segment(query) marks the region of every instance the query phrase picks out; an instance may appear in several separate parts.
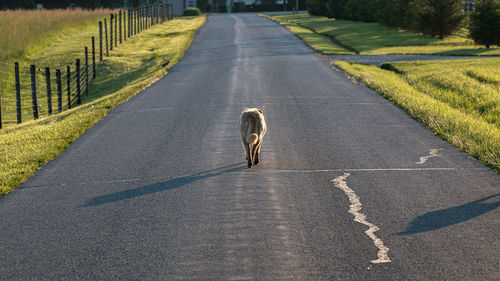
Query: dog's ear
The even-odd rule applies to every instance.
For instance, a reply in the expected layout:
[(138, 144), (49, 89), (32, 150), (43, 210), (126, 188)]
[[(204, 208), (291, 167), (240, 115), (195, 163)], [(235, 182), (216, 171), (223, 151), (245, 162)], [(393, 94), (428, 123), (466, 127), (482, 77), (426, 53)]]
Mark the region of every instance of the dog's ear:
[(262, 114), (263, 114), (263, 111), (260, 109), (257, 110)]

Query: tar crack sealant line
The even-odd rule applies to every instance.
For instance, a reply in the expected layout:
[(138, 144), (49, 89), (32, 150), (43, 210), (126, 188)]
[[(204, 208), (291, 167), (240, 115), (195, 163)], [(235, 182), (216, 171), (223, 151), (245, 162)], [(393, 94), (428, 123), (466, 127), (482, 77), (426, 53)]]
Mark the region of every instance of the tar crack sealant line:
[(365, 225), (369, 227), (369, 229), (365, 231), (366, 235), (373, 241), (375, 245), (379, 250), (377, 255), (378, 259), (370, 261), (370, 262), (375, 264), (392, 262), (388, 255), (389, 248), (385, 246), (382, 240), (375, 235), (375, 233), (380, 228), (373, 224), (368, 221), (366, 215), (361, 212), (362, 206), (359, 196), (348, 186), (345, 179), (351, 175), (348, 173), (344, 173), (344, 175), (338, 177), (332, 180), (334, 186), (342, 190), (348, 197), (350, 204), (348, 212), (354, 215), (354, 221), (358, 222)]
[(429, 158), (434, 157), (443, 156), (439, 154), (439, 150), (443, 150), (441, 149), (429, 149), (429, 155), (427, 156), (420, 157), (418, 162), (415, 163), (418, 164), (424, 164)]

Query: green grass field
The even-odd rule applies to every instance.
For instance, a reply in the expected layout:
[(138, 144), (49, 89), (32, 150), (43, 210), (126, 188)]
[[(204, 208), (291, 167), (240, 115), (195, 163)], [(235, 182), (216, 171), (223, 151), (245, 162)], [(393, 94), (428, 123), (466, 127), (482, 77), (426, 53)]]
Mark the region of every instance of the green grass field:
[(421, 122), (441, 137), (478, 159), (500, 173), (500, 59), (496, 58), (472, 60), (408, 62), (385, 64), (383, 69), (372, 66), (338, 61), (334, 64), (366, 85), (373, 89), (405, 110), (414, 118)]
[[(97, 71), (98, 77), (90, 86), (89, 96), (85, 97), (81, 106), (34, 121), (26, 121), (19, 125), (12, 125), (0, 130), (0, 196), (5, 194), (14, 189), (19, 183), (23, 182), (46, 163), (58, 155), (84, 132), (104, 116), (111, 108), (128, 99), (139, 91), (167, 73), (170, 68), (181, 59), (189, 45), (195, 33), (205, 22), (207, 18), (203, 17), (187, 17), (176, 19), (157, 25), (131, 38), (124, 44), (111, 52), (109, 57), (99, 64)], [(68, 43), (78, 39), (84, 41), (88, 39), (88, 30), (84, 28), (77, 34), (71, 35), (66, 40), (62, 40), (51, 48), (43, 50), (35, 56), (44, 59), (48, 57), (70, 57), (73, 50)], [(164, 66), (168, 60), (169, 64)]]
[[(354, 50), (356, 53), (370, 55), (405, 54), (464, 55), (469, 55), (473, 56), (482, 55), (500, 55), (500, 48), (492, 48), (488, 49), (484, 47), (475, 45), (471, 39), (467, 38), (467, 30), (461, 30), (459, 34), (443, 39), (431, 38), (424, 35), (384, 26), (377, 23), (370, 23), (329, 19), (325, 17), (311, 16), (307, 14), (298, 14), (294, 15), (266, 16), (266, 17), (276, 21), (285, 26), (300, 37), (313, 48), (324, 54), (343, 54)], [(319, 37), (330, 38), (334, 38), (341, 46), (334, 47), (335, 43), (321, 45), (314, 42)], [(303, 37), (295, 30), (289, 26), (295, 26), (307, 29), (317, 36), (309, 35), (309, 38), (315, 38), (309, 41), (308, 37)], [(341, 48), (341, 51), (336, 52), (336, 48)]]
[[(75, 59), (80, 57), (82, 68), (84, 64), (84, 47), (87, 46), (91, 56), (91, 37), (95, 36), (97, 41), (98, 31), (98, 22), (106, 17), (113, 11), (108, 9), (88, 10), (78, 9), (74, 10), (47, 10), (37, 11), (27, 10), (3, 11), (0, 14), (0, 39), (0, 45), (5, 48), (5, 52), (0, 53), (0, 85), (3, 127), (16, 124), (16, 114), (14, 62), (19, 62), (20, 69), (22, 121), (33, 120), (31, 98), (31, 84), (29, 72), (29, 64), (36, 65), (37, 89), (39, 104), (39, 113), (42, 117), (47, 115), (47, 98), (45, 84), (45, 67), (51, 67), (52, 95), (52, 106), (56, 109), (57, 105), (55, 69), (60, 68), (64, 77), (66, 70), (66, 64), (71, 66), (73, 82), (75, 78)], [(67, 98), (64, 94), (63, 104), (67, 105)], [(71, 88), (76, 89), (74, 81)], [(98, 48), (98, 40), (95, 47)]]
[(0, 11), (0, 51), (0, 62), (13, 62), (13, 60), (19, 60), (24, 61), (31, 58), (35, 54), (51, 45), (56, 41), (63, 39), (69, 34), (73, 32), (77, 32), (83, 27), (90, 25), (97, 29), (96, 24), (97, 21), (106, 17), (113, 11), (108, 9), (86, 10), (81, 9), (69, 10), (62, 10), (12, 10)]
[[(262, 14), (262, 16), (275, 21), (283, 25), (288, 29), (306, 44), (313, 49), (318, 52), (325, 55), (343, 55), (356, 54), (351, 50), (349, 50), (337, 44), (334, 44), (330, 38), (330, 37), (319, 34), (306, 27), (297, 24), (297, 20), (293, 18), (284, 16), (271, 16)], [(300, 16), (296, 15), (295, 18)]]

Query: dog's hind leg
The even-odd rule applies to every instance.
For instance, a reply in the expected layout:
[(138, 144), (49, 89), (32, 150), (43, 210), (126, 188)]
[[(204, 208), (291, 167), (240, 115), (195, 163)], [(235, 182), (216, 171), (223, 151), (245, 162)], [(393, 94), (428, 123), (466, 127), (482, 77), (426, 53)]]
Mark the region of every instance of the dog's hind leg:
[(261, 142), (259, 141), (258, 143), (254, 145), (253, 150), (253, 160), (254, 165), (258, 165), (260, 162), (260, 154)]
[(252, 156), (253, 164), (255, 165), (259, 164), (260, 160), (260, 142), (257, 142), (257, 143), (253, 145), (252, 152)]
[(245, 141), (244, 144), (244, 145), (246, 153), (246, 157), (249, 169), (252, 165), (252, 157), (249, 144), (248, 145)]

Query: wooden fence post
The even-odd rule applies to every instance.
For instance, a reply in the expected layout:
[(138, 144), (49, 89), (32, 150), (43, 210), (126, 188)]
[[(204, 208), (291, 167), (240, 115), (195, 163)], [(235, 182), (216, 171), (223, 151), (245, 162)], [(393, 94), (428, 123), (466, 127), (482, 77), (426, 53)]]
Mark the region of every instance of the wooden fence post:
[(127, 11), (127, 37), (130, 38), (131, 32), (131, 11), (129, 8)]
[(20, 87), (19, 67), (19, 66), (18, 62), (15, 62), (15, 77), (16, 97), (16, 104), (17, 118), (17, 122), (19, 125), (22, 121), (21, 112), (21, 106)]
[(88, 63), (88, 47), (85, 47), (85, 96), (88, 96), (89, 80), (89, 73), (88, 68), (89, 70)]
[(119, 43), (122, 44), (122, 12), (120, 9), (119, 14), (119, 27), (120, 25), (119, 32)]
[(142, 32), (144, 29), (143, 21), (144, 19), (144, 7), (139, 7), (139, 15), (140, 31)]
[(155, 18), (156, 18), (154, 5), (150, 5), (150, 8), (149, 8), (151, 15), (151, 26), (155, 24)]
[(52, 96), (51, 89), (50, 72), (50, 68), (48, 67), (45, 68), (46, 84), (47, 93), (48, 111), (48, 115), (51, 115), (52, 113)]
[(117, 26), (118, 18), (116, 12), (114, 17), (115, 19), (115, 47), (117, 47), (118, 41), (118, 30)]
[(56, 69), (56, 82), (57, 86), (58, 104), (58, 112), (59, 114), (62, 110), (62, 92), (61, 77), (61, 73), (59, 69)]
[(76, 65), (75, 63), (76, 71), (76, 80), (77, 100), (77, 104), (80, 105), (81, 103), (81, 95), (80, 74), (80, 59), (76, 59)]
[(106, 56), (109, 56), (108, 42), (108, 38), (107, 25), (106, 19), (104, 19), (105, 36), (106, 52)]
[(2, 94), (1, 89), (0, 87), (0, 130), (2, 127), (2, 109), (1, 111), (2, 105), (1, 98)]
[(36, 78), (35, 65), (31, 65), (30, 67), (31, 79), (32, 99), (32, 103), (33, 115), (34, 119), (38, 119), (38, 106), (37, 101), (36, 82)]
[(67, 87), (68, 105), (68, 109), (72, 108), (71, 107), (71, 74), (70, 67), (68, 64), (67, 69)]
[(103, 22), (99, 21), (99, 46), (100, 50), (99, 55), (99, 61), (102, 61), (103, 53), (103, 40), (102, 31), (103, 33), (102, 27), (102, 23)]
[(92, 63), (93, 77), (95, 80), (96, 76), (96, 72), (95, 55), (95, 39), (96, 38), (92, 37)]
[(113, 21), (114, 15), (112, 14), (110, 14), (110, 50), (113, 50), (113, 38), (114, 36), (113, 31)]

